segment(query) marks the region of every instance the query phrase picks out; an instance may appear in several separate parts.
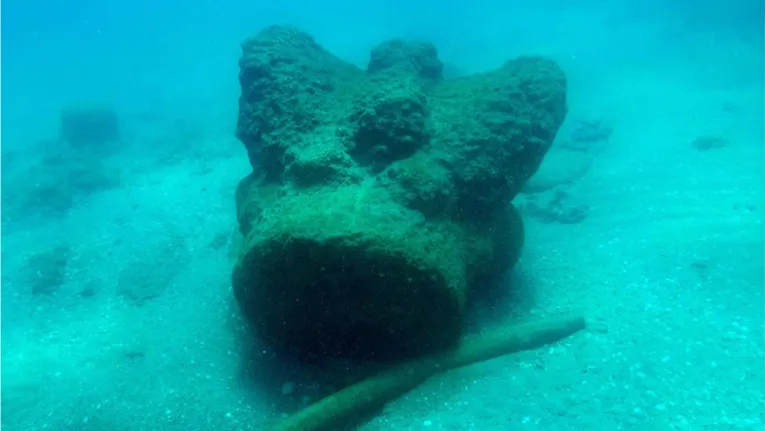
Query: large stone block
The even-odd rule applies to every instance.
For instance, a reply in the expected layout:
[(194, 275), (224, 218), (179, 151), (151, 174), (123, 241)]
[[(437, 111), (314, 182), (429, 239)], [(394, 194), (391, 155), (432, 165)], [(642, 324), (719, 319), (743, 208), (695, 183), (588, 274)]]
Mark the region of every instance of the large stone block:
[(253, 172), (240, 182), (237, 192), (237, 217), (244, 242), (232, 275), (235, 295), (241, 308), (266, 342), (281, 351), (302, 357), (341, 356), (396, 360), (447, 348), (459, 339), (467, 299), (515, 263), (523, 245), (523, 223), (510, 202), (537, 169), (567, 114), (565, 75), (554, 62), (534, 56), (512, 60), (495, 71), (448, 81), (441, 80), (442, 66), (433, 45), (398, 40), (384, 43), (373, 50), (368, 70), (361, 70), (331, 55), (306, 34), (294, 28), (274, 26), (245, 42), (240, 63), (241, 98), (237, 133), (247, 149)]

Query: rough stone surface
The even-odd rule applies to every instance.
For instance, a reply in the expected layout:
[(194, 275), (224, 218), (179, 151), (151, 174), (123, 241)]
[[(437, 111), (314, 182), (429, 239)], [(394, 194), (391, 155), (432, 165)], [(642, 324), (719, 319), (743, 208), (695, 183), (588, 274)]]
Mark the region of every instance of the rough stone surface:
[(306, 358), (340, 356), (379, 359), (401, 359), (449, 347), (459, 338), (467, 299), (515, 263), (523, 245), (523, 224), (510, 202), (537, 169), (566, 115), (565, 76), (554, 62), (533, 56), (510, 61), (493, 72), (446, 81), (442, 79), (442, 65), (433, 45), (399, 40), (386, 42), (373, 49), (367, 70), (361, 70), (331, 55), (306, 34), (294, 28), (274, 26), (244, 42), (240, 76), (242, 90), (237, 133), (247, 149), (253, 172), (241, 181), (237, 190), (237, 220), (244, 239), (233, 272), (233, 285), (238, 304), (266, 342), (280, 351)]

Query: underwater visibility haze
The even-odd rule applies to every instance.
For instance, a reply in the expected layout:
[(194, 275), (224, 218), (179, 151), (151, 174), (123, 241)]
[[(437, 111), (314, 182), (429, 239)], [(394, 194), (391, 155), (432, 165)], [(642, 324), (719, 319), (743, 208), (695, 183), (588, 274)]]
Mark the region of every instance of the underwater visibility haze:
[(420, 1), (152, 2), (13, 0), (2, 3), (2, 427), (10, 431), (257, 430), (275, 431), (396, 430), (755, 430), (764, 428), (764, 6), (757, 0), (467, 2)]

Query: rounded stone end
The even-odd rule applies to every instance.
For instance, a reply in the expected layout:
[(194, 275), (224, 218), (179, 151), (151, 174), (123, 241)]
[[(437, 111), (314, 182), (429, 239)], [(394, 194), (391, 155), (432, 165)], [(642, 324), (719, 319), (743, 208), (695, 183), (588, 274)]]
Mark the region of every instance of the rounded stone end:
[(370, 360), (398, 360), (433, 352), (452, 346), (459, 339), (464, 302), (459, 291), (448, 285), (448, 281), (443, 273), (413, 260), (405, 254), (387, 249), (374, 242), (360, 241), (352, 236), (321, 239), (280, 235), (267, 237), (250, 244), (233, 272), (234, 291), (239, 304), (266, 343), (278, 351), (302, 358), (343, 357)]

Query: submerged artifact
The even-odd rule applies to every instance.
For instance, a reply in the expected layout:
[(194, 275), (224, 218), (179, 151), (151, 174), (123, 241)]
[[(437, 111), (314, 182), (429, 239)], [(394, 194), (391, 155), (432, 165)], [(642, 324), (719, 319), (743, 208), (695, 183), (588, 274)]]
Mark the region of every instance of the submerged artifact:
[(537, 57), (520, 57), (493, 71), (452, 80), (442, 79), (442, 64), (432, 44), (393, 40), (373, 49), (366, 71), (344, 62), (321, 47), (308, 35), (292, 27), (272, 26), (244, 43), (240, 66), (241, 91), (237, 135), (245, 145), (253, 171), (238, 184), (236, 199), (238, 226), (244, 239), (232, 276), (235, 297), (242, 310), (264, 341), (277, 351), (302, 358), (343, 357), (378, 360), (401, 360), (448, 352), (459, 344), (466, 302), (483, 285), (502, 274), (517, 261), (523, 244), (523, 223), (510, 202), (538, 168), (566, 115), (566, 84), (563, 72), (553, 61)]

